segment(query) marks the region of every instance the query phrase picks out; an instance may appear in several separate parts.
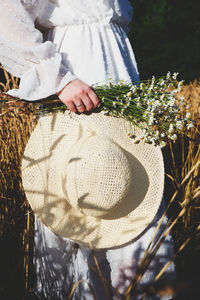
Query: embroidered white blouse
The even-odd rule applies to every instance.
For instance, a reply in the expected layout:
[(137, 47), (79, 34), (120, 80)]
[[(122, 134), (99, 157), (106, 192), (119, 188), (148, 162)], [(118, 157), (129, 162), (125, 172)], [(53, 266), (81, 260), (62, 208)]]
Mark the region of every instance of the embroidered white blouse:
[(134, 55), (128, 39), (126, 33), (129, 23), (132, 17), (132, 8), (128, 0), (10, 0), (0, 0), (0, 63), (12, 74), (21, 78), (20, 88), (17, 90), (10, 90), (8, 94), (28, 100), (37, 100), (48, 96), (54, 94), (59, 91), (69, 82), (77, 77), (90, 85), (98, 83), (105, 83), (106, 80), (110, 79), (114, 81), (122, 80), (129, 81), (138, 81), (139, 77)]

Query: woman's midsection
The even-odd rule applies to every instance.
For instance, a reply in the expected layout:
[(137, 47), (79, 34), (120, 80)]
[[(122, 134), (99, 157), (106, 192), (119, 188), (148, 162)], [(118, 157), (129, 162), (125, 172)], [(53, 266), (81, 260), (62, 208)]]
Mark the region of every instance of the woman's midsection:
[(122, 80), (131, 81), (139, 80), (137, 68), (134, 55), (130, 43), (124, 30), (118, 25), (113, 23), (105, 24), (95, 22), (90, 24), (70, 25), (62, 27), (56, 27), (48, 32), (48, 39), (54, 42), (57, 46), (57, 50), (62, 53), (64, 65), (79, 78), (87, 83), (87, 84), (92, 85), (97, 83), (102, 84), (109, 80), (116, 81)]

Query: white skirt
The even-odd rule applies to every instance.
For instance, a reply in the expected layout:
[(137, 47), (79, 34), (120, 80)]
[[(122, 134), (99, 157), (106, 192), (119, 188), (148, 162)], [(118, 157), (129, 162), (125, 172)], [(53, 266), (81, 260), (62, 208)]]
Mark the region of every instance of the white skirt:
[[(36, 217), (35, 220), (35, 237), (34, 262), (36, 273), (36, 281), (34, 289), (35, 294), (50, 300), (62, 300), (67, 299), (74, 285), (81, 280), (72, 299), (83, 300), (94, 300), (91, 290), (94, 291), (96, 299), (100, 300), (107, 299), (105, 287), (97, 269), (94, 259), (95, 254), (102, 275), (107, 281), (106, 287), (111, 299), (117, 300), (121, 298), (112, 290), (111, 286), (116, 289), (120, 293), (124, 293), (134, 277), (143, 256), (154, 234), (155, 229), (164, 210), (164, 199), (154, 221), (144, 233), (137, 239), (126, 246), (117, 249), (99, 250), (92, 251), (88, 248), (75, 244), (72, 240), (63, 238), (54, 234)], [(140, 288), (145, 286), (154, 282), (156, 276), (173, 255), (173, 241), (171, 235), (168, 235), (165, 241), (159, 249), (151, 262), (138, 286)], [(174, 263), (172, 263), (161, 278), (163, 280), (171, 280), (175, 279)], [(157, 234), (161, 234), (167, 222), (166, 216)], [(153, 299), (165, 300), (169, 299), (169, 296), (155, 297)], [(136, 298), (132, 297), (131, 299), (140, 300), (139, 296)], [(145, 300), (152, 299), (146, 296)]]

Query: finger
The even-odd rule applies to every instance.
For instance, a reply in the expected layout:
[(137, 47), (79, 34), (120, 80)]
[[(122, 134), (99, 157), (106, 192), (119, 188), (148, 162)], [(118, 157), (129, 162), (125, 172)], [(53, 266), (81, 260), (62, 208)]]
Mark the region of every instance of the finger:
[(64, 104), (71, 110), (69, 111), (76, 112), (77, 110), (77, 109), (73, 102), (71, 101)]
[(94, 108), (96, 108), (98, 105), (100, 101), (98, 97), (95, 92), (91, 89), (88, 93), (89, 98), (90, 98), (93, 103)]
[(87, 109), (86, 108), (84, 104), (81, 100), (78, 100), (74, 101), (74, 104), (77, 110), (82, 113), (83, 112)]
[(86, 95), (82, 96), (82, 100), (84, 104), (87, 111), (89, 111), (93, 109), (94, 107), (93, 101), (92, 101), (88, 95), (89, 94), (84, 94)]

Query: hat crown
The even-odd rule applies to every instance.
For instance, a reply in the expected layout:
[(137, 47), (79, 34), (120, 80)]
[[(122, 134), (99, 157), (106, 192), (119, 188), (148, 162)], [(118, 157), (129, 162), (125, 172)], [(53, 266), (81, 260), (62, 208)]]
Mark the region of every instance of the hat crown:
[(132, 182), (132, 174), (129, 162), (124, 150), (113, 141), (98, 133), (93, 131), (90, 135), (83, 136), (78, 139), (70, 149), (68, 153), (67, 166), (64, 172), (66, 179), (66, 188), (69, 202), (71, 206), (79, 210), (86, 215), (97, 217), (102, 217), (118, 206), (126, 197)]

